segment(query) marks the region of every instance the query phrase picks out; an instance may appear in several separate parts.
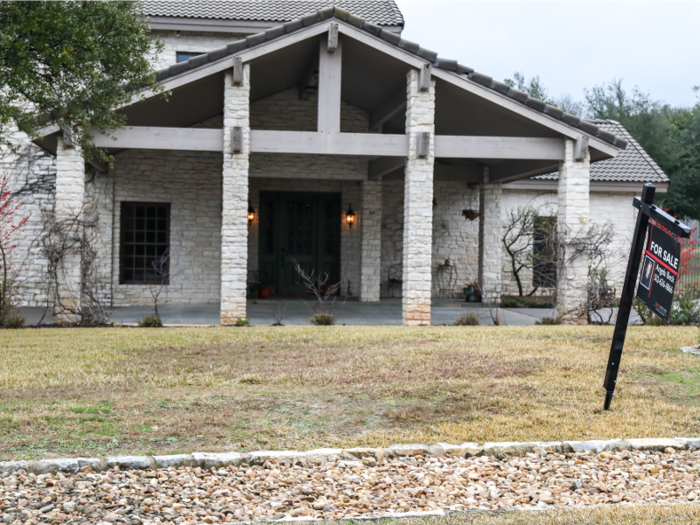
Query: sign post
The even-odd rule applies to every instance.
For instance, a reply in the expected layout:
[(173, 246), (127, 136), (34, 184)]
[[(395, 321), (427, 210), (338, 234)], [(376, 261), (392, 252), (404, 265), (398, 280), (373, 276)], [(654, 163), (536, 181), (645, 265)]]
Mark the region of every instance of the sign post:
[(654, 205), (655, 186), (648, 182), (643, 189), (641, 198), (635, 197), (632, 205), (639, 209), (618, 312), (604, 383), (606, 393), (604, 409), (608, 411), (614, 394), (630, 314), (642, 258), (644, 253), (644, 268), (637, 293), (637, 298), (646, 304), (652, 311), (668, 322), (680, 262), (680, 245), (674, 238), (657, 226), (648, 227), (650, 218), (680, 238), (688, 238), (691, 232), (690, 228)]

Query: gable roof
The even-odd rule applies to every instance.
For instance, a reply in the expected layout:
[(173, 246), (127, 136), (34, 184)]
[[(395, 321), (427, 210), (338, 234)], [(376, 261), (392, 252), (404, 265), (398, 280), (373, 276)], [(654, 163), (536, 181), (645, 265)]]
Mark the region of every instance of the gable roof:
[[(613, 120), (590, 120), (592, 124), (624, 138), (628, 142), (628, 147), (613, 158), (591, 163), (590, 170), (590, 181), (595, 182), (612, 182), (667, 183), (671, 180), (656, 163), (620, 123)], [(533, 180), (558, 180), (558, 171), (553, 173), (532, 177)]]
[(244, 0), (223, 1), (219, 0), (189, 1), (176, 1), (148, 0), (143, 3), (143, 13), (148, 16), (172, 17), (229, 20), (288, 22), (330, 6), (337, 6), (353, 13), (371, 23), (381, 26), (404, 26), (404, 19), (401, 12), (393, 0), (272, 0), (268, 1)]
[(332, 19), (336, 19), (347, 23), (351, 26), (379, 38), (387, 43), (430, 62), (436, 68), (451, 72), (509, 98), (530, 109), (547, 115), (552, 118), (591, 135), (620, 149), (624, 149), (627, 145), (626, 139), (594, 123), (563, 111), (540, 100), (531, 97), (526, 93), (513, 88), (486, 75), (476, 72), (471, 68), (460, 64), (455, 60), (439, 57), (436, 52), (423, 48), (419, 44), (403, 39), (400, 35), (354, 15), (339, 7), (327, 7), (298, 19), (231, 43), (225, 47), (170, 66), (156, 73), (156, 80), (161, 81), (225, 58), (316, 24)]

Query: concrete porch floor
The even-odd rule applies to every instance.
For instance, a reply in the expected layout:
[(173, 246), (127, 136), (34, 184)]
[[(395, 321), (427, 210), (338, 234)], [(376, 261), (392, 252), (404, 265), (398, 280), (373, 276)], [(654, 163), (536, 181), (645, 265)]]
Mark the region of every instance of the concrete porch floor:
[[(400, 297), (375, 303), (367, 303), (351, 300), (336, 303), (332, 311), (338, 325), (362, 325), (367, 326), (390, 325), (401, 325), (402, 306)], [(303, 301), (297, 298), (274, 298), (248, 301), (248, 314), (251, 325), (265, 326), (275, 323), (275, 313), (278, 307), (286, 308), (282, 324), (290, 326), (309, 325), (309, 320), (313, 313), (310, 300)], [(166, 305), (160, 308), (161, 316), (166, 325), (219, 325), (219, 304), (193, 304), (191, 305)], [(469, 311), (474, 311), (484, 326), (493, 324), (488, 308), (454, 299), (432, 299), (432, 325), (451, 325), (460, 314)], [(554, 315), (554, 309), (508, 309), (498, 308), (498, 315), (505, 324), (519, 326), (532, 325), (540, 318)], [(118, 324), (131, 324), (152, 313), (153, 309), (149, 306), (113, 307), (111, 319)], [(27, 325), (36, 325), (46, 309), (40, 308), (24, 308), (19, 311), (25, 317)], [(51, 323), (51, 316), (47, 315), (44, 320), (45, 324)]]

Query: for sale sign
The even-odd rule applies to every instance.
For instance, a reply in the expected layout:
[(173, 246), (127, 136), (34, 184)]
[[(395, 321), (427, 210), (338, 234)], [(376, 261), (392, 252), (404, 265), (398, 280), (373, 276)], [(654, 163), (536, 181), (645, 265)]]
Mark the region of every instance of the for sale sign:
[(680, 266), (681, 249), (679, 242), (666, 232), (654, 225), (649, 225), (647, 242), (642, 263), (642, 269), (637, 292), (637, 298), (665, 321), (668, 322), (673, 300), (674, 291)]

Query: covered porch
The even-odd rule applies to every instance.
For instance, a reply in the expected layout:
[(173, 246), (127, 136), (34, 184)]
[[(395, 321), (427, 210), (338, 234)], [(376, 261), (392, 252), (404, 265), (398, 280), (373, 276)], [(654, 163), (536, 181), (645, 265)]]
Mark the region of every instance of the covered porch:
[[(390, 267), (400, 268), (400, 298), (381, 303), (391, 310), (400, 304), (400, 323), (426, 326), (439, 311), (432, 299), (442, 294), (437, 269), (448, 258), (461, 269), (454, 295), (473, 277), (490, 303), (498, 303), (502, 289), (501, 228), (501, 184), (559, 170), (558, 233), (571, 236), (588, 224), (589, 162), (615, 156), (624, 143), (589, 124), (400, 38), (332, 8), (174, 66), (160, 73), (160, 80), (171, 93), (168, 101), (151, 93), (136, 93), (132, 105), (123, 109), (129, 126), (106, 137), (95, 130), (95, 142), (115, 154), (114, 170), (88, 177), (79, 150), (58, 130), (51, 130), (41, 145), (57, 154), (56, 213), (70, 215), (92, 197), (103, 206), (104, 293), (113, 308), (150, 303), (148, 266), (167, 250), (169, 260), (167, 286), (169, 307), (218, 302), (219, 321), (226, 326), (265, 313), (247, 299), (251, 281), (273, 283), (283, 291), (295, 291), (293, 263), (297, 262), (309, 271), (325, 272), (342, 282), (341, 295), (357, 298), (342, 307), (376, 302), (397, 291), (388, 289)], [(557, 314), (576, 322), (576, 306), (586, 292), (587, 266), (584, 261), (560, 276)], [(167, 234), (168, 242), (125, 254), (128, 229), (150, 236), (133, 224), (167, 213), (169, 223), (152, 235)], [(65, 263), (62, 290), (80, 304), (80, 260)], [(125, 213), (134, 213), (134, 223), (124, 223)]]

